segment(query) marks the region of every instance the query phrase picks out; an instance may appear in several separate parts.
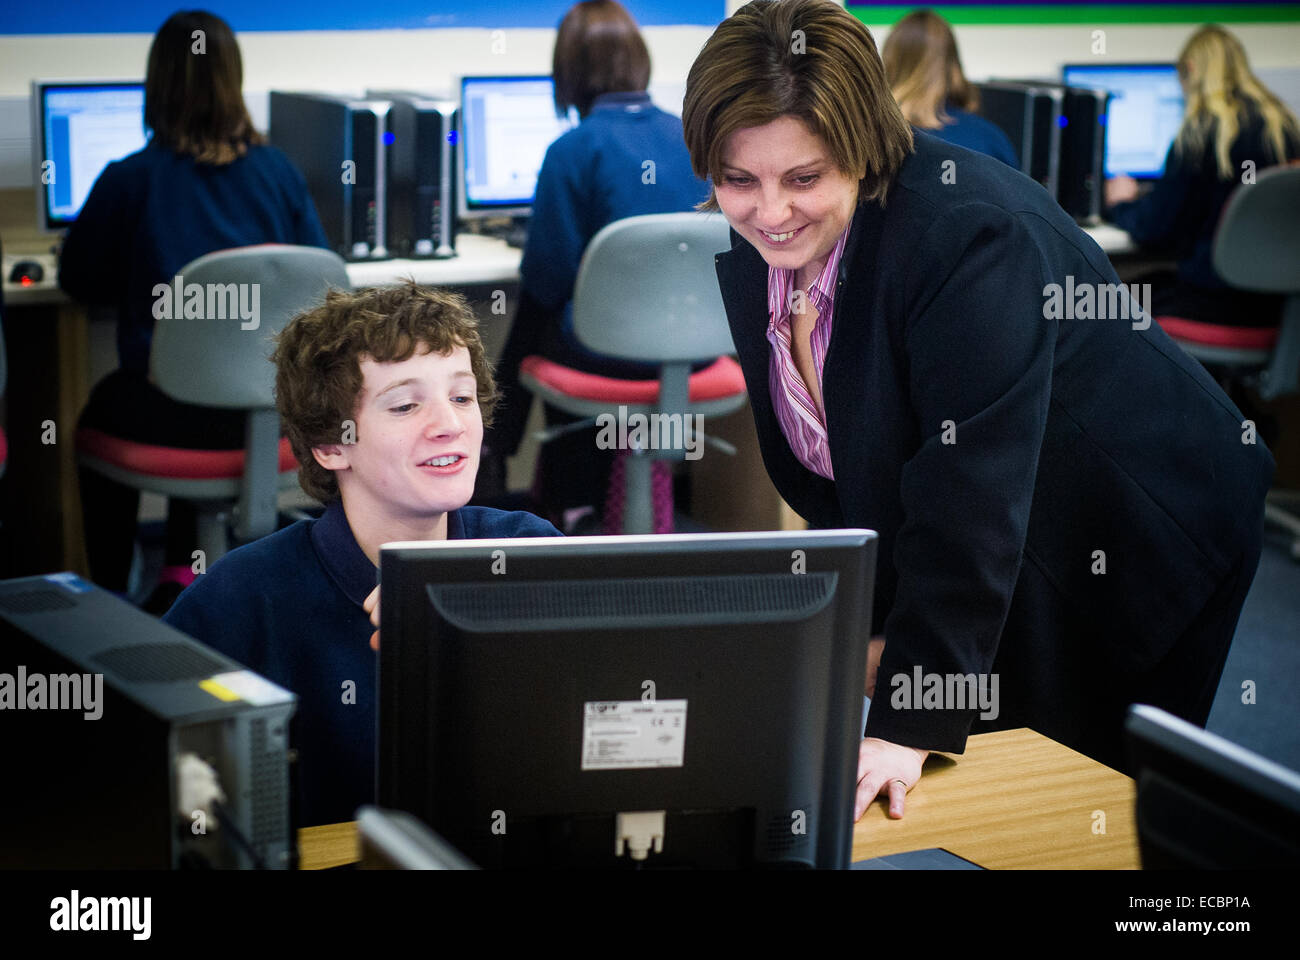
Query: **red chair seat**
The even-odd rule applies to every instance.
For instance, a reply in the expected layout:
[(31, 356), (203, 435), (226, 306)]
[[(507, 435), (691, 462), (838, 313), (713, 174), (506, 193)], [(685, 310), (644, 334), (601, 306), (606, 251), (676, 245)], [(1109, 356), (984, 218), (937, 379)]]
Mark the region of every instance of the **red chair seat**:
[(1201, 345), (1233, 349), (1254, 350), (1271, 350), (1275, 347), (1279, 332), (1279, 327), (1239, 327), (1207, 323), (1170, 316), (1159, 316), (1154, 319), (1168, 335), (1173, 339)]
[[(578, 399), (628, 405), (652, 405), (659, 399), (659, 380), (622, 380), (579, 371), (538, 356), (530, 356), (523, 360), (520, 367), (521, 373), (529, 374), (541, 384), (561, 393)], [(695, 403), (722, 399), (744, 393), (745, 385), (742, 371), (738, 363), (730, 357), (721, 357), (710, 366), (689, 376), (689, 401)]]
[[(133, 442), (92, 429), (79, 429), (76, 440), (78, 451), (131, 472), (151, 476), (179, 479), (209, 480), (240, 478), (244, 473), (245, 450), (198, 450), (169, 447)], [(297, 470), (298, 464), (287, 438), (282, 438), (279, 445), (279, 472)]]

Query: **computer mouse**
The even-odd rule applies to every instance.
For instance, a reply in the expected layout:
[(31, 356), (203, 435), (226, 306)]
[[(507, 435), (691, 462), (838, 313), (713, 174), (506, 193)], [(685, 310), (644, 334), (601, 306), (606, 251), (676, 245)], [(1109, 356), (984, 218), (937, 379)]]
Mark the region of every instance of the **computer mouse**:
[(41, 282), (44, 277), (44, 268), (39, 262), (28, 260), (22, 260), (15, 263), (10, 272), (9, 281), (14, 284), (27, 285)]

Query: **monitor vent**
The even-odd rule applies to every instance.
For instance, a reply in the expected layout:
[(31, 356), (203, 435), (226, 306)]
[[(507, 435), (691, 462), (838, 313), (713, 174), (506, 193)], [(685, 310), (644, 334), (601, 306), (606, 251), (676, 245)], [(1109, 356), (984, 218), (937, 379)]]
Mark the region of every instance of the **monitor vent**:
[(216, 673), (226, 672), (229, 668), (228, 664), (199, 652), (185, 645), (176, 643), (147, 643), (109, 648), (90, 658), (96, 664), (130, 682), (171, 682), (208, 677)]
[[(809, 838), (816, 835), (815, 809), (804, 811), (794, 811), (789, 815), (778, 815), (769, 820), (765, 836), (767, 859), (772, 860), (806, 859), (811, 861)], [(796, 812), (804, 815), (796, 817)]]
[(428, 585), (429, 597), (442, 616), (458, 627), (483, 631), (505, 630), (522, 631), (625, 625), (630, 618), (649, 627), (710, 623), (749, 623), (806, 619), (826, 605), (834, 594), (836, 574), (829, 572), (801, 574), (764, 574), (595, 580), (478, 582), (470, 584)]
[(18, 592), (0, 594), (0, 609), (17, 614), (31, 614), (71, 608), (76, 606), (76, 601), (69, 597), (62, 590), (39, 588)]

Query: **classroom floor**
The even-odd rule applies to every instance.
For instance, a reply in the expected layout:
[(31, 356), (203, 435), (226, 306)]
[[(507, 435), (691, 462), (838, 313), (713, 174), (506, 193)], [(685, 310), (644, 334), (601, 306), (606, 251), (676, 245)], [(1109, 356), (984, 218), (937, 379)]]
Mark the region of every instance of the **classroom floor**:
[[(1295, 770), (1300, 770), (1300, 563), (1289, 557), (1288, 536), (1278, 531), (1268, 531), (1256, 577), (1247, 597), (1206, 729)], [(1243, 703), (1243, 682), (1254, 681), (1254, 704)]]

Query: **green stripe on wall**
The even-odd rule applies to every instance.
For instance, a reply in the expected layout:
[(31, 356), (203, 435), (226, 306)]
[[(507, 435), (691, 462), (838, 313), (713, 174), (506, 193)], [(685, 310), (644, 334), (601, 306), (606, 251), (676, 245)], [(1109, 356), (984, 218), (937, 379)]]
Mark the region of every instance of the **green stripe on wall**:
[[(987, 4), (977, 5), (935, 5), (930, 8), (953, 24), (1068, 24), (1254, 22), (1300, 22), (1300, 3), (1258, 4), (1132, 4), (1112, 5), (1067, 3), (1022, 5)], [(869, 25), (890, 25), (924, 4), (905, 5), (854, 5), (847, 7), (857, 18)]]

